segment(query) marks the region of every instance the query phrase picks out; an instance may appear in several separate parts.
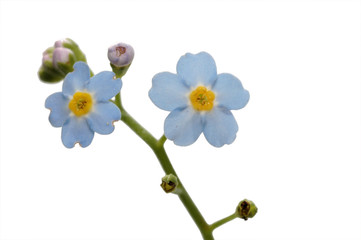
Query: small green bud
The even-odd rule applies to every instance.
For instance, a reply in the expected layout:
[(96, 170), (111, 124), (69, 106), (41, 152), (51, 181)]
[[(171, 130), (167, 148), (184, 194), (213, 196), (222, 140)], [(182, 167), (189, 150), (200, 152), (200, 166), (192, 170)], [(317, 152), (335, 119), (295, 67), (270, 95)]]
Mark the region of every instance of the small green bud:
[(236, 211), (236, 213), (238, 216), (239, 217), (245, 220), (246, 220), (255, 216), (258, 210), (255, 204), (251, 201), (247, 199), (243, 199), (238, 205)]
[(172, 174), (168, 174), (170, 175), (167, 175), (162, 178), (162, 182), (160, 186), (161, 186), (163, 190), (167, 193), (176, 193), (177, 191), (178, 181), (177, 177)]
[(108, 58), (110, 62), (110, 64), (113, 70), (116, 74), (118, 78), (120, 78), (125, 75), (131, 64), (133, 60), (134, 56), (134, 51), (133, 47), (127, 44), (123, 43), (119, 43), (117, 44), (112, 46), (108, 48)]

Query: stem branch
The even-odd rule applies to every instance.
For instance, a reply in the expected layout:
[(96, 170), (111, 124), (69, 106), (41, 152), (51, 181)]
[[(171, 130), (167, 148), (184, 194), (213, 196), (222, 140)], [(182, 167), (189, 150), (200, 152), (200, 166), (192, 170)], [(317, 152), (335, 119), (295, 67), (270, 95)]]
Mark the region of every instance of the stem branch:
[(116, 95), (114, 103), (117, 105), (121, 112), (121, 120), (141, 138), (152, 149), (158, 159), (161, 166), (166, 174), (172, 174), (178, 178), (178, 184), (179, 194), (177, 194), (179, 198), (197, 226), (200, 231), (202, 235), (204, 240), (215, 240), (212, 233), (214, 228), (212, 228), (209, 226), (184, 187), (176, 173), (170, 161), (164, 148), (164, 144), (167, 139), (164, 135), (158, 140), (155, 138), (143, 127), (126, 111), (122, 105), (120, 93)]
[(237, 218), (237, 214), (235, 213), (231, 215), (216, 222), (210, 225), (210, 227), (211, 231), (212, 231), (217, 228), (226, 223), (236, 218)]

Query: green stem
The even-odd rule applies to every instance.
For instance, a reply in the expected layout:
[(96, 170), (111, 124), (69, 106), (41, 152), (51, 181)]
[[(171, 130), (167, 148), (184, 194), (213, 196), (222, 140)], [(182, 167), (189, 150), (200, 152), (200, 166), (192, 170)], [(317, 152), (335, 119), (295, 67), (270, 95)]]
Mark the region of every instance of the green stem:
[(116, 95), (114, 103), (117, 105), (121, 112), (121, 120), (137, 134), (140, 138), (144, 140), (153, 151), (158, 159), (161, 166), (166, 174), (171, 174), (175, 175), (178, 179), (178, 189), (180, 190), (178, 196), (190, 215), (200, 231), (202, 235), (204, 240), (214, 240), (213, 233), (212, 235), (213, 229), (207, 223), (184, 187), (176, 173), (170, 161), (164, 148), (164, 144), (167, 138), (164, 135), (158, 140), (155, 138), (143, 127), (126, 111), (122, 105), (120, 93)]
[(216, 222), (210, 225), (210, 227), (211, 231), (212, 231), (217, 228), (226, 223), (238, 217), (239, 216), (235, 213), (233, 213), (233, 214)]

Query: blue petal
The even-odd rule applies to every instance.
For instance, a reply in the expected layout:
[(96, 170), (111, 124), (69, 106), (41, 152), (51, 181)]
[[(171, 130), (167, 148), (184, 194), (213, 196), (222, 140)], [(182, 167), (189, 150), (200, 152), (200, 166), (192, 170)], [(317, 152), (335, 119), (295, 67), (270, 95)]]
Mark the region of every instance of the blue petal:
[(49, 117), (49, 120), (52, 126), (57, 127), (62, 127), (65, 122), (68, 118), (70, 113), (70, 110), (68, 106), (69, 102), (69, 99), (65, 97), (62, 93), (63, 92), (58, 92), (51, 95), (46, 99), (45, 103), (45, 107), (51, 110)]
[(75, 92), (84, 90), (87, 82), (90, 78), (90, 70), (87, 64), (83, 62), (76, 62), (73, 67), (74, 71), (66, 75), (65, 80), (64, 78), (63, 88), (62, 90), (64, 95), (67, 96), (71, 97), (73, 96)]
[(216, 147), (220, 147), (226, 144), (231, 144), (235, 140), (237, 131), (238, 131), (238, 127), (237, 123), (232, 114), (228, 109), (219, 107), (215, 107), (212, 111), (208, 112), (205, 116), (204, 134), (208, 142), (212, 145)]
[(177, 72), (180, 77), (184, 80), (187, 85), (191, 87), (195, 87), (198, 85), (203, 85), (207, 87), (213, 84), (217, 77), (217, 71), (215, 62), (211, 55), (205, 52), (203, 52), (196, 54), (192, 54), (188, 53), (180, 58), (177, 64)]
[(110, 102), (106, 102), (104, 103), (99, 103), (93, 106), (94, 108), (93, 112), (91, 113), (87, 116), (87, 120), (91, 129), (96, 132), (100, 134), (109, 134), (113, 132), (114, 128), (113, 122), (121, 119), (121, 114), (119, 108), (114, 104)]
[(177, 108), (184, 107), (187, 105), (188, 101), (187, 93), (191, 90), (183, 83), (181, 78), (177, 75), (172, 73), (167, 72), (163, 72), (155, 75), (152, 80), (152, 87), (149, 92), (149, 96), (150, 98), (156, 106), (164, 110), (171, 111)]
[(164, 127), (164, 132), (166, 137), (171, 140), (177, 145), (184, 146), (190, 145), (196, 141), (202, 132), (203, 129), (201, 113), (195, 112), (191, 107), (187, 107), (183, 109), (176, 109), (171, 112), (165, 120)]
[(89, 92), (93, 93), (93, 95), (96, 101), (107, 101), (111, 98), (115, 96), (120, 90), (122, 86), (122, 82), (120, 78), (113, 78), (115, 77), (115, 73), (108, 71), (104, 71), (97, 74), (91, 78), (88, 84), (87, 89)]
[(243, 88), (242, 84), (239, 79), (232, 75), (227, 73), (222, 73), (224, 74), (219, 74), (217, 79), (212, 89), (216, 94), (216, 100), (219, 105), (225, 107), (230, 110), (239, 109), (243, 108), (248, 102), (250, 96), (248, 91)]
[(62, 132), (61, 136), (63, 144), (68, 148), (72, 148), (77, 143), (78, 143), (83, 147), (87, 147), (92, 142), (94, 135), (94, 131), (91, 130), (85, 118), (81, 117), (71, 116), (65, 123), (62, 128)]

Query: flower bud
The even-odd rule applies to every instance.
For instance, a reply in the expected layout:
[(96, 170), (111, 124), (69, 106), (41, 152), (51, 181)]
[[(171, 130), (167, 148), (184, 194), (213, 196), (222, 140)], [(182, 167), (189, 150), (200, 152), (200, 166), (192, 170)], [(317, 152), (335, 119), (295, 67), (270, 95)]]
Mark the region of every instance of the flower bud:
[(133, 47), (127, 44), (123, 43), (119, 43), (117, 44), (112, 46), (108, 48), (108, 58), (110, 62), (110, 64), (113, 70), (116, 74), (118, 78), (119, 78), (125, 75), (133, 60), (134, 56), (134, 51)]
[(60, 81), (64, 78), (63, 73), (53, 67), (53, 57), (54, 47), (50, 47), (43, 52), (42, 65), (39, 70), (38, 73), (40, 79), (44, 82), (51, 83)]
[(84, 54), (80, 49), (78, 45), (72, 40), (69, 38), (65, 38), (67, 39), (62, 39), (55, 42), (54, 47), (56, 48), (60, 48), (62, 47), (71, 50), (73, 53), (75, 58), (75, 62), (78, 61), (80, 61), (87, 62)]
[(55, 48), (51, 47), (47, 49), (43, 52), (42, 64), (43, 66), (48, 68), (52, 68), (53, 63), (52, 65), (53, 53), (54, 49)]
[(82, 61), (86, 62), (85, 56), (74, 41), (68, 38), (66, 38), (55, 42), (53, 47), (50, 47), (44, 51), (42, 61), (42, 65), (39, 70), (38, 73), (39, 78), (44, 82), (51, 83), (61, 81), (69, 72), (73, 71), (73, 64), (78, 61)]
[(73, 66), (75, 62), (75, 58), (73, 52), (70, 50), (66, 48), (59, 47), (54, 49), (52, 62), (55, 69), (58, 69), (62, 71), (65, 75), (68, 73), (73, 71)]
[(160, 186), (161, 186), (166, 193), (171, 193), (169, 192), (176, 193), (178, 184), (178, 180), (177, 177), (172, 174), (168, 174), (170, 175), (167, 175), (162, 178), (162, 182)]
[(236, 211), (236, 213), (238, 216), (239, 217), (245, 220), (246, 220), (255, 216), (258, 210), (255, 204), (251, 201), (247, 199), (243, 199), (238, 205)]
[(53, 53), (53, 63), (55, 68), (57, 64), (58, 63), (67, 63), (69, 60), (69, 55), (73, 52), (68, 49), (64, 48), (60, 47), (62, 48), (55, 48), (54, 52)]
[(117, 44), (112, 46), (108, 48), (108, 58), (109, 60), (114, 66), (119, 67), (123, 67), (131, 64), (134, 57), (134, 49), (130, 45), (123, 43), (119, 43)]
[(57, 41), (56, 41), (54, 45), (55, 48), (64, 47), (64, 44), (72, 44), (71, 40), (69, 39), (62, 39)]
[(52, 54), (48, 53), (44, 54), (43, 53), (42, 63), (45, 64), (45, 62), (52, 62)]

